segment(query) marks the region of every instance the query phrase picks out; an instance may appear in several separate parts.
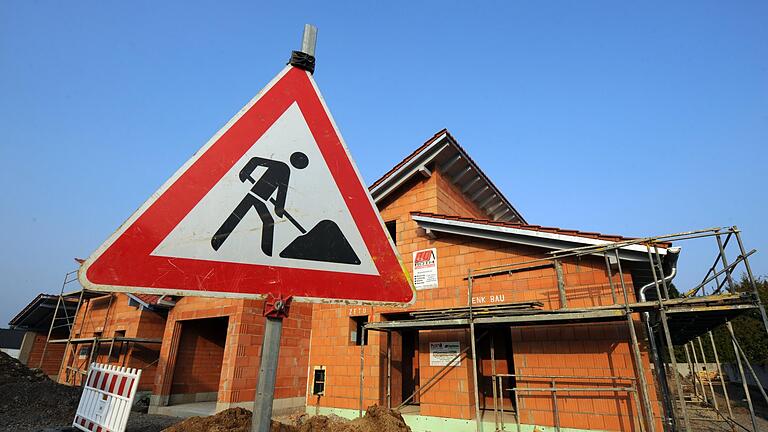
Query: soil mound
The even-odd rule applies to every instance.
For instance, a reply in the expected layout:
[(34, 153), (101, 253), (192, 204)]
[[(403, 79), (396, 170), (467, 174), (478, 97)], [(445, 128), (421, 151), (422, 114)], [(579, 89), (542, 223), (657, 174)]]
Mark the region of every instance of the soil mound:
[(41, 369), (30, 369), (16, 359), (3, 352), (0, 352), (0, 385), (8, 383), (21, 381), (25, 380), (31, 382), (38, 382), (49, 379)]
[[(336, 416), (309, 416), (305, 414), (289, 417), (284, 422), (272, 421), (271, 432), (411, 432), (399, 412), (375, 405), (368, 408), (364, 417), (349, 421)], [(231, 408), (212, 416), (204, 417), (193, 417), (162, 431), (165, 432), (249, 432), (251, 424), (251, 412), (242, 408)]]
[(335, 432), (411, 432), (411, 429), (406, 424), (400, 413), (397, 411), (376, 405), (372, 405), (366, 411), (364, 417), (353, 420), (347, 425), (349, 429), (331, 429)]
[(203, 432), (207, 431), (214, 432), (245, 432), (250, 431), (251, 417), (251, 412), (241, 408), (231, 408), (212, 416), (202, 417), (191, 417), (183, 421), (164, 430), (163, 432)]
[(0, 430), (27, 431), (35, 431), (51, 425), (71, 424), (78, 406), (81, 389), (60, 385), (52, 381), (40, 370), (28, 368), (17, 360), (0, 351)]

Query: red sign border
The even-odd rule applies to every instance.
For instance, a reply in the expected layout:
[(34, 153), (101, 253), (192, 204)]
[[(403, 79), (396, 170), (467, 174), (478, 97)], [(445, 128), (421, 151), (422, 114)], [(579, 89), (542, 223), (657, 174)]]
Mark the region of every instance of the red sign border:
[[(378, 305), (387, 304), (412, 304), (415, 300), (415, 291), (397, 250), (388, 235), (382, 221), (311, 74), (288, 65), (132, 215), (80, 268), (79, 277), (81, 284), (90, 290), (209, 297), (262, 298), (268, 294), (293, 295), (298, 301), (348, 303)], [(257, 140), (293, 103), (297, 103), (374, 261), (380, 275), (369, 275), (157, 256), (150, 255), (156, 247)]]

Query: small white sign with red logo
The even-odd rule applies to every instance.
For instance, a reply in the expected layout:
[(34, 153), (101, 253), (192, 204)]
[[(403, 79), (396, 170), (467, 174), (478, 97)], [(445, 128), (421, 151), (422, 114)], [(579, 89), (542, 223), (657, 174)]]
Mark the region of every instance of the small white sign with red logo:
[(86, 381), (73, 424), (79, 430), (95, 432), (121, 432), (125, 430), (142, 371), (137, 369), (92, 363)]
[(432, 248), (413, 252), (413, 277), (414, 287), (418, 290), (434, 288), (438, 288), (437, 254), (436, 248)]

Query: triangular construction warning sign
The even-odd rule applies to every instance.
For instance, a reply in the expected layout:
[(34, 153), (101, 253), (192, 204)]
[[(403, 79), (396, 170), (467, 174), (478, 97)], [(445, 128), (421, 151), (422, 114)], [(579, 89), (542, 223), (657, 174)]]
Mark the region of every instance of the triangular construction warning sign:
[(83, 265), (79, 273), (81, 284), (94, 290), (233, 297), (254, 297), (269, 294), (291, 295), (306, 300), (339, 300), (366, 303), (405, 303), (413, 301), (413, 290), (394, 247), (310, 73), (289, 65), (123, 224)]

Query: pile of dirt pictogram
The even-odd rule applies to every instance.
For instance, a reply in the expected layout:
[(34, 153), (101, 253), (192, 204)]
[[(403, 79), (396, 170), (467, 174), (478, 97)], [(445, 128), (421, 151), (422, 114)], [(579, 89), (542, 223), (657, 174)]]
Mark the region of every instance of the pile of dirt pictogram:
[(71, 424), (75, 414), (79, 401), (81, 389), (58, 384), (52, 381), (40, 369), (30, 369), (4, 352), (0, 352), (0, 430), (27, 431), (34, 431), (54, 425), (62, 425)]
[[(305, 414), (283, 418), (279, 421), (273, 419), (270, 432), (410, 432), (411, 430), (405, 423), (399, 412), (375, 405), (368, 408), (364, 416), (353, 420), (347, 420), (334, 415), (328, 416), (321, 415), (311, 416)], [(192, 417), (162, 432), (249, 432), (251, 425), (251, 412), (242, 408), (231, 408), (212, 416), (204, 417)]]

